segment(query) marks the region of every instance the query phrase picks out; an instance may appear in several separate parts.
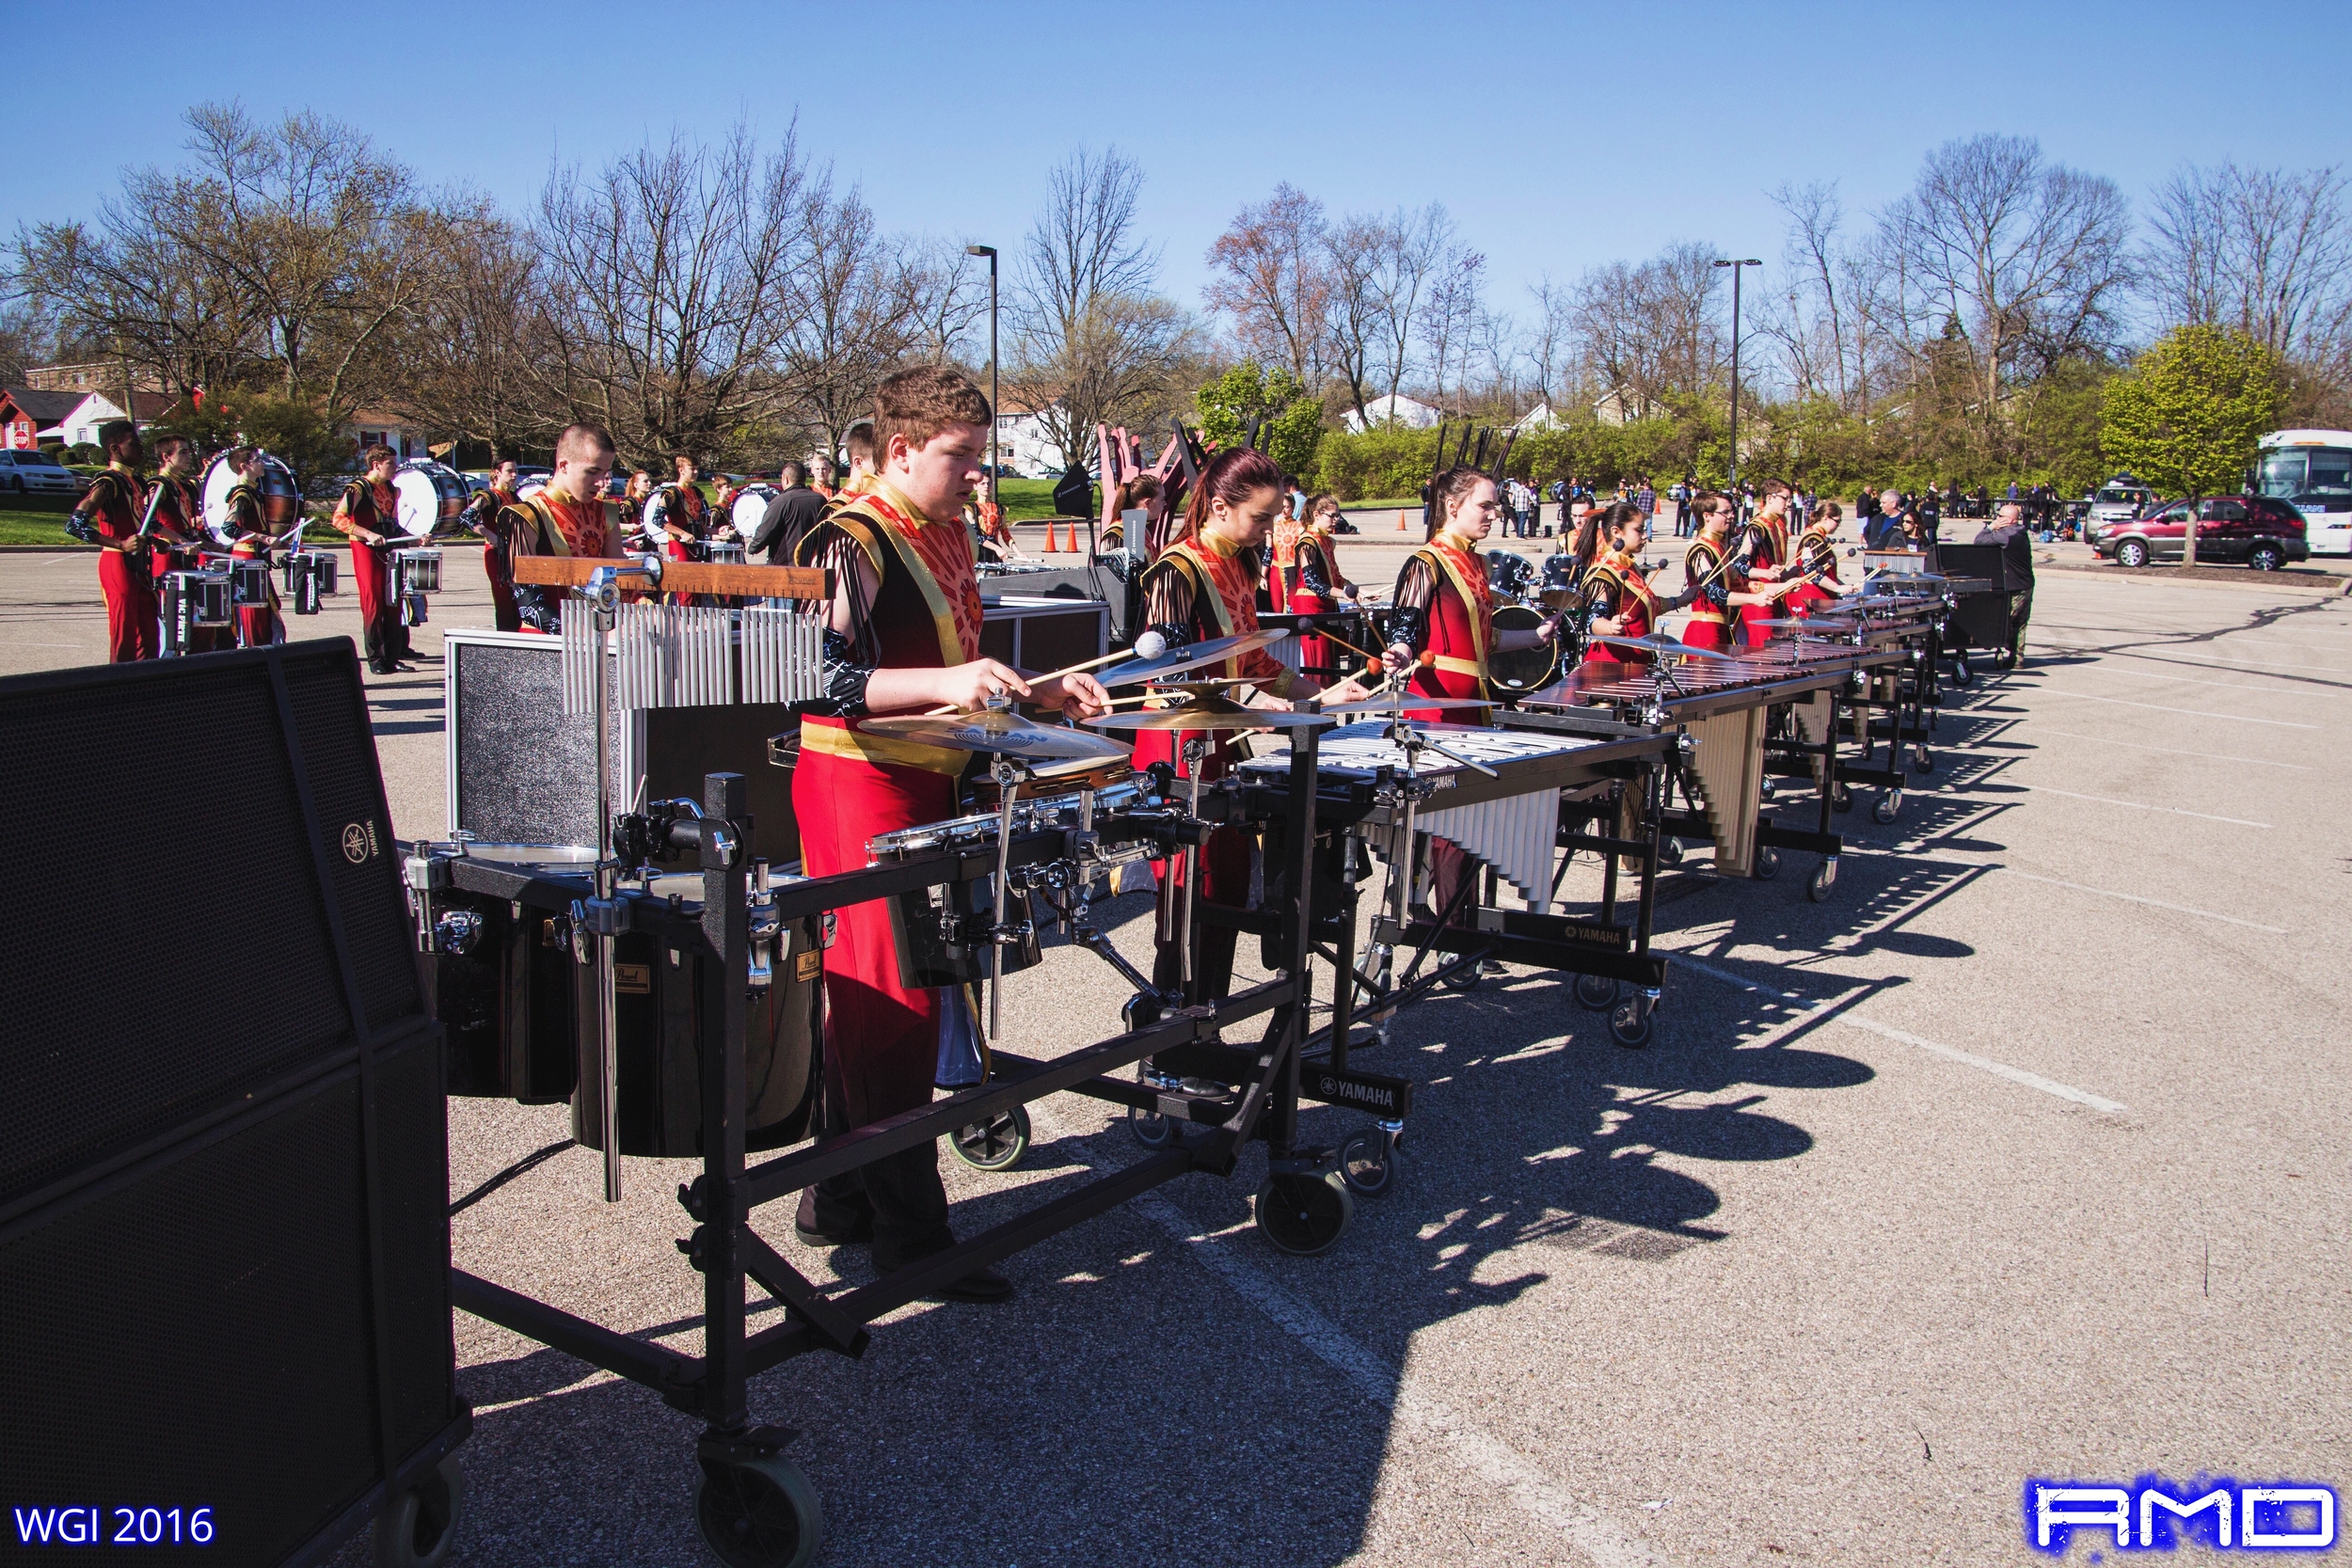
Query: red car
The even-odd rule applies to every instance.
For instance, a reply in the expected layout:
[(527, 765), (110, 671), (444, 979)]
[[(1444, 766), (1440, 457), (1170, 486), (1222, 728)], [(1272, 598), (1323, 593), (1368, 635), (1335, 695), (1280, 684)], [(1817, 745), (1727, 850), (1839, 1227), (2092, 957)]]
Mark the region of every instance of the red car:
[(2177, 561), (2183, 558), (2183, 535), (2192, 505), (2197, 512), (2197, 555), (2200, 563), (2242, 562), (2258, 571), (2275, 570), (2288, 562), (2305, 562), (2310, 556), (2304, 518), (2290, 503), (2275, 498), (2234, 495), (2208, 497), (2151, 506), (2137, 519), (2100, 525), (2092, 541), (2095, 553), (2128, 567), (2144, 566), (2153, 561)]

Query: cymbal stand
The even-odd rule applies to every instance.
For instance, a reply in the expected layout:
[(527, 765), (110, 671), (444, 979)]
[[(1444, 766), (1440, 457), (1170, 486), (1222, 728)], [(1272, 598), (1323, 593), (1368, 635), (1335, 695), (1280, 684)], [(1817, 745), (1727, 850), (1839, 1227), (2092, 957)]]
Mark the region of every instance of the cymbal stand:
[(999, 754), (991, 763), (991, 775), (999, 787), (1000, 803), (997, 837), (998, 851), (991, 940), (988, 1037), (993, 1045), (1001, 1036), (1001, 998), (1005, 944), (1027, 939), (1031, 924), (1025, 920), (1009, 928), (1006, 920), (1009, 882), (1009, 860), (1017, 790), (1021, 782), (1030, 776), (1030, 768), (1011, 757)]
[[(1200, 847), (1187, 842), (1184, 855), (1184, 885), (1180, 909), (1179, 942), (1182, 980), (1188, 1002), (1195, 975), (1192, 943), (1193, 912), (1200, 869)], [(1187, 816), (1197, 822), (1200, 814), (1200, 770), (1210, 747), (1207, 738), (1200, 733), (1184, 732), (1180, 751), (1187, 769)]]

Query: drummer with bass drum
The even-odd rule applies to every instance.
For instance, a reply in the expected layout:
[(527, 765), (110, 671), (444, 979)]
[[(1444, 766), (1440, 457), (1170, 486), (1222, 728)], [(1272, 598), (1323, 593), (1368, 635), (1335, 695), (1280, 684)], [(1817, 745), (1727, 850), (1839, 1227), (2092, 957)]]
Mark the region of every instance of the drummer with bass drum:
[[(1220, 451), (1205, 466), (1188, 499), (1183, 531), (1146, 570), (1142, 581), (1145, 622), (1171, 657), (1193, 643), (1257, 632), (1257, 577), (1262, 546), (1283, 511), (1280, 471), (1267, 454), (1246, 447)], [(1289, 712), (1295, 700), (1313, 696), (1336, 703), (1359, 700), (1367, 690), (1352, 677), (1324, 689), (1298, 672), (1286, 669), (1261, 646), (1192, 677), (1252, 681), (1227, 693), (1245, 705)], [(1138, 769), (1168, 763), (1180, 780), (1197, 775), (1205, 783), (1227, 775), (1238, 760), (1229, 732), (1198, 732), (1187, 748), (1187, 732), (1145, 730), (1137, 733), (1135, 762)], [(1220, 825), (1199, 854), (1201, 900), (1232, 908), (1248, 908), (1251, 846), (1240, 829)], [(1152, 982), (1162, 992), (1174, 992), (1183, 983), (1184, 968), (1179, 924), (1171, 917), (1184, 863), (1174, 860), (1159, 864), (1162, 891)], [(1222, 997), (1230, 989), (1238, 932), (1230, 926), (1197, 927), (1199, 995)]]
[(332, 514), (332, 525), (349, 538), (352, 567), (363, 626), (363, 644), (371, 672), (383, 675), (414, 669), (404, 661), (411, 656), (407, 627), (402, 623), (398, 584), (392, 581), (389, 544), (400, 535), (394, 476), (399, 459), (390, 447), (376, 443), (362, 452), (364, 476), (346, 484)]
[[(946, 707), (967, 712), (1009, 696), (1080, 718), (1107, 711), (1103, 689), (1084, 673), (1034, 681), (980, 653), (983, 610), (962, 508), (979, 479), (993, 415), (986, 396), (952, 367), (924, 367), (894, 373), (877, 388), (872, 430), (881, 471), (802, 539), (798, 563), (827, 570), (834, 586), (823, 635), (822, 698), (803, 707), (792, 794), (806, 873), (818, 878), (865, 868), (870, 839), (959, 816), (958, 782), (973, 753), (866, 731), (867, 718)], [(887, 899), (840, 909), (825, 964), (826, 1009), (822, 1134), (830, 1138), (930, 1103), (943, 1053), (972, 1049), (977, 1027), (959, 988), (909, 987), (902, 979)], [(795, 1231), (805, 1243), (825, 1247), (871, 1239), (875, 1267), (887, 1275), (954, 1244), (934, 1143), (922, 1143), (803, 1191)], [(1010, 1282), (984, 1267), (940, 1289), (949, 1300), (999, 1301), (1011, 1294)]]

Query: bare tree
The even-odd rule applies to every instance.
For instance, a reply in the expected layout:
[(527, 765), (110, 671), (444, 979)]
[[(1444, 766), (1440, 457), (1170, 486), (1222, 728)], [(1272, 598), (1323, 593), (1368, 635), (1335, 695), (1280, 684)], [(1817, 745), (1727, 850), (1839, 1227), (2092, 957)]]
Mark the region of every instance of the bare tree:
[(855, 189), (835, 198), (828, 175), (812, 180), (803, 197), (786, 330), (776, 363), (790, 392), (792, 409), (824, 451), (836, 450), (850, 427), (871, 416), (875, 388), (919, 342), (923, 281), (910, 256), (882, 236), (872, 214)]
[(1393, 400), (1414, 366), (1413, 348), (1422, 336), (1420, 315), (1431, 287), (1454, 245), (1454, 226), (1441, 206), (1434, 203), (1417, 214), (1400, 209), (1383, 228), (1373, 275), (1373, 288), (1379, 303), (1379, 362), (1389, 396)]
[(1096, 423), (1136, 422), (1165, 410), (1177, 369), (1193, 351), (1194, 327), (1183, 309), (1152, 293), (1158, 258), (1136, 233), (1141, 167), (1111, 148), (1098, 157), (1082, 149), (1050, 176), (1048, 199), (1022, 245), (1020, 287), (1015, 292), (1013, 351), (1006, 374), (1015, 396), (1037, 412), (1047, 435), (1071, 460), (1089, 461)]
[(1573, 307), (1570, 291), (1545, 276), (1528, 289), (1536, 304), (1536, 317), (1519, 350), (1534, 371), (1538, 396), (1556, 410), (1567, 392), (1566, 380), (1571, 365)]
[(988, 313), (989, 296), (985, 277), (969, 263), (963, 243), (933, 238), (903, 243), (898, 247), (906, 275), (909, 312), (910, 352), (938, 364), (956, 362), (983, 363), (984, 344), (973, 340)]
[(2345, 211), (2346, 181), (2336, 167), (2301, 171), (2247, 169), (2228, 162), (2210, 169), (2185, 167), (2157, 189), (2150, 220), (2153, 234), (2143, 255), (2148, 290), (2167, 322), (2235, 326), (2288, 360), (2317, 366), (2340, 352), (2352, 314), (2352, 219)]
[(1724, 370), (1725, 336), (1716, 309), (1717, 284), (1711, 245), (1683, 241), (1638, 266), (1617, 261), (1587, 272), (1576, 284), (1568, 314), (1589, 377), (1616, 398), (1628, 418), (1647, 418), (1663, 411), (1673, 399), (1696, 399), (1712, 388)]
[(1384, 325), (1384, 299), (1379, 278), (1380, 260), (1386, 245), (1387, 226), (1381, 219), (1351, 215), (1325, 230), (1322, 239), (1322, 266), (1327, 281), (1324, 356), (1327, 369), (1339, 378), (1359, 422), (1372, 397), (1374, 367)]
[(1913, 341), (1947, 341), (1942, 332), (1915, 330), (1929, 322), (1957, 321), (1967, 345), (1977, 416), (1989, 431), (1996, 426), (2004, 388), (2014, 378), (2035, 376), (2064, 358), (2105, 350), (2113, 336), (2111, 315), (2131, 281), (2126, 203), (2112, 181), (2046, 163), (2038, 143), (2028, 138), (1981, 135), (1945, 144), (1928, 156), (1914, 190), (1881, 215), (1881, 233), (1902, 264), (1899, 290), (1914, 326)]
[(396, 410), (435, 431), (479, 440), (506, 454), (553, 431), (529, 369), (540, 305), (535, 257), (527, 236), (501, 215), (485, 198), (444, 202), (446, 215), (437, 239), (441, 262), (430, 290), (415, 305), (392, 346), (402, 364), (386, 400)]
[(792, 133), (765, 159), (740, 124), (718, 148), (646, 147), (585, 178), (575, 168), (555, 171), (542, 194), (537, 238), (546, 276), (545, 349), (536, 361), (544, 397), (563, 416), (605, 423), (628, 460), (643, 462), (674, 448), (718, 459), (732, 454), (746, 432), (771, 428), (789, 415), (793, 393), (774, 370), (803, 296), (798, 277), (810, 237), (806, 175)]
[(1420, 333), (1434, 390), (1441, 407), (1446, 406), (1450, 374), (1456, 406), (1465, 406), (1470, 362), (1486, 335), (1486, 309), (1483, 293), (1486, 260), (1483, 254), (1457, 247), (1446, 256), (1428, 286), (1426, 307), (1420, 314)]
[(1244, 352), (1262, 362), (1286, 366), (1302, 385), (1314, 388), (1321, 383), (1331, 301), (1331, 280), (1327, 270), (1328, 228), (1322, 204), (1283, 182), (1266, 202), (1246, 205), (1210, 248), (1206, 261), (1216, 272), (1203, 292), (1209, 307), (1229, 316)]
[(1831, 396), (1843, 407), (1850, 407), (1849, 342), (1853, 333), (1838, 289), (1838, 274), (1843, 255), (1839, 232), (1843, 217), (1835, 184), (1815, 182), (1800, 187), (1785, 183), (1771, 194), (1788, 220), (1781, 270), (1783, 294), (1758, 314), (1757, 329), (1781, 344), (1789, 378), (1800, 397)]

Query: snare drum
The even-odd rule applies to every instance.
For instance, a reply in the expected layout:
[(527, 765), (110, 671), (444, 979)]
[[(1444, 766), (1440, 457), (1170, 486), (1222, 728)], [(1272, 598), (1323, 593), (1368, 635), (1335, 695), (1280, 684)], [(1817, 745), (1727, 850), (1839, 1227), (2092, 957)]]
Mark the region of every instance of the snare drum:
[(710, 540), (706, 544), (707, 557), (709, 563), (726, 565), (742, 565), (746, 563), (746, 546), (740, 541)]
[(235, 561), (230, 568), (233, 603), (240, 608), (266, 608), (272, 603), (271, 568), (267, 559), (256, 559)]
[(394, 579), (398, 590), (404, 594), (439, 592), (442, 586), (442, 554), (438, 549), (415, 548), (394, 551), (392, 562)]
[[(1556, 641), (1521, 649), (1493, 652), (1488, 657), (1488, 678), (1493, 688), (1505, 692), (1525, 692), (1538, 689), (1549, 684), (1559, 657), (1559, 644)], [(1497, 608), (1492, 623), (1497, 635), (1507, 630), (1533, 630), (1540, 626), (1546, 617), (1534, 609), (1519, 604)]]
[(170, 573), (168, 578), (177, 586), (187, 625), (199, 627), (223, 626), (233, 624), (233, 592), (230, 573), (206, 570)]
[(993, 842), (998, 822), (995, 813), (961, 816), (930, 824), (923, 824), (878, 835), (866, 841), (869, 863), (902, 859), (911, 854), (945, 847)]

